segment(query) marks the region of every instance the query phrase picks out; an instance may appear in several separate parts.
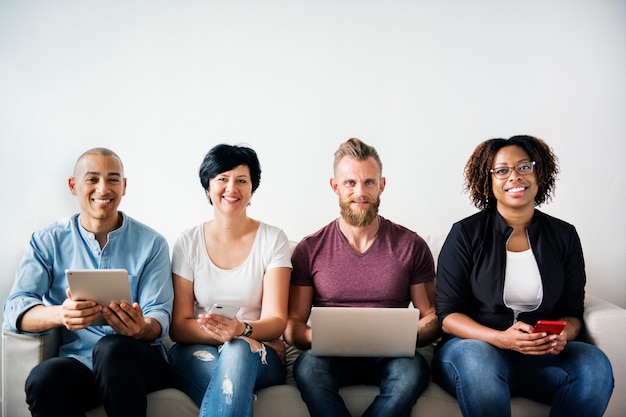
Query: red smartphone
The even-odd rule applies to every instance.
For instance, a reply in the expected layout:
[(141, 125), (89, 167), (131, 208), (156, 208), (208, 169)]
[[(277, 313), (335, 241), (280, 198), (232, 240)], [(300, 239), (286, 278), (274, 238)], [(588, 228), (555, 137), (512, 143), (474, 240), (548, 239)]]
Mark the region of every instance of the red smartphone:
[(535, 333), (539, 333), (544, 332), (550, 334), (560, 334), (564, 328), (566, 324), (564, 321), (539, 320), (535, 325), (532, 332)]

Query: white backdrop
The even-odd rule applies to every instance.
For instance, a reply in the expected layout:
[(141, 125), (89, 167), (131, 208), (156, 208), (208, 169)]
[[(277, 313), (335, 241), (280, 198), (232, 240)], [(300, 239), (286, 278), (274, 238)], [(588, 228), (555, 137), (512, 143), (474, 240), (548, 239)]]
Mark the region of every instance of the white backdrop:
[(625, 181), (623, 164), (626, 154), (626, 0), (552, 0), (314, 1), (176, 1), (0, 0), (0, 188), (4, 223), (0, 243), (0, 299), (8, 293), (18, 261), (32, 231), (77, 210), (78, 204), (65, 185), (77, 156), (89, 147), (107, 146), (119, 153), (125, 163), (129, 189), (120, 209), (162, 232), (171, 244), (181, 231), (212, 216), (196, 173), (207, 149), (220, 142), (249, 144), (258, 152), (264, 174), (248, 214), (283, 228), (294, 241), (314, 231), (338, 215), (337, 201), (329, 186), (333, 153), (340, 142), (354, 136), (376, 146), (382, 158), (388, 186), (382, 197), (381, 214), (424, 235), (447, 233), (453, 222), (475, 212), (462, 190), (462, 168), (476, 144), (488, 138), (530, 133), (546, 140), (559, 156), (562, 170), (554, 201), (541, 209), (576, 225), (581, 236), (587, 261), (588, 291), (626, 307)]

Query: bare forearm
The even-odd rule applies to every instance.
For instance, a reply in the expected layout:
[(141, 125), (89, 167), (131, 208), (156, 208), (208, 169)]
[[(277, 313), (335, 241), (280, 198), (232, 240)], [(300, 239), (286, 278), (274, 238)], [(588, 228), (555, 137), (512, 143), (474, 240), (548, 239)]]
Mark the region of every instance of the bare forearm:
[(301, 350), (308, 349), (311, 347), (311, 338), (312, 332), (310, 327), (305, 323), (299, 320), (289, 319), (287, 325), (284, 335), (287, 343)]
[(201, 327), (196, 318), (192, 318), (190, 319), (180, 319), (173, 321), (170, 326), (170, 338), (175, 342), (191, 344), (195, 343), (199, 343), (215, 345), (220, 343), (215, 339), (210, 337)]
[(582, 324), (580, 320), (574, 317), (564, 317), (560, 319), (566, 322), (565, 332), (567, 336), (567, 340), (570, 341), (577, 339), (581, 330)]
[(440, 324), (436, 314), (433, 313), (421, 318), (418, 325), (418, 347), (425, 346), (435, 341), (440, 337), (442, 333)]
[(34, 333), (46, 331), (55, 328), (60, 327), (64, 325), (62, 317), (62, 306), (47, 306), (39, 305), (33, 307), (25, 312), (19, 320), (16, 327), (21, 331)]
[(472, 339), (481, 340), (499, 348), (503, 349), (507, 348), (506, 342), (503, 339), (503, 332), (480, 324), (475, 321), (467, 315), (460, 313), (452, 313), (446, 317), (442, 324), (444, 331), (451, 335), (465, 339)]
[[(250, 321), (249, 324), (253, 327), (252, 338), (261, 341), (269, 341), (277, 339), (282, 335), (286, 327), (286, 321), (284, 318), (276, 317), (267, 317), (257, 321)], [(245, 328), (245, 326), (242, 326), (242, 333)]]
[(137, 339), (146, 341), (150, 342), (156, 340), (161, 334), (162, 329), (160, 324), (157, 320), (150, 318), (145, 318), (146, 325), (141, 333), (137, 337)]

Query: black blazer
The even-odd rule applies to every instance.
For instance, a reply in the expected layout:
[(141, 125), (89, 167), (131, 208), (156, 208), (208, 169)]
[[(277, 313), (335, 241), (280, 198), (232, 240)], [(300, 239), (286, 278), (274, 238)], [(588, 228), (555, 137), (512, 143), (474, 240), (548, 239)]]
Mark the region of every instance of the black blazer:
[[(514, 313), (504, 304), (503, 296), (506, 262), (506, 243), (513, 230), (495, 209), (489, 209), (466, 218), (454, 224), (444, 243), (438, 259), (436, 287), (436, 309), (439, 320), (443, 322), (447, 315), (456, 312), (464, 313), (479, 323), (502, 331), (513, 325)], [(583, 321), (584, 291), (586, 280), (583, 254), (579, 237), (573, 225), (536, 210), (528, 232), (531, 247), (538, 264), (543, 286), (543, 301), (535, 311), (519, 314), (518, 320), (533, 325), (540, 319), (555, 319), (561, 317), (575, 317)]]

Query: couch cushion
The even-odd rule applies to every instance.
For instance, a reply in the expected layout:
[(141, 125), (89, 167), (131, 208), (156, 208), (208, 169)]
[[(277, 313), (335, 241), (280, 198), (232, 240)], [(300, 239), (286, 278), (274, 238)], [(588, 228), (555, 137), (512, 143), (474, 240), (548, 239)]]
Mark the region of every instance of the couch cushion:
[[(188, 396), (181, 391), (173, 388), (168, 388), (148, 394), (148, 402), (147, 415), (151, 417), (197, 417), (199, 412), (198, 408)], [(88, 412), (86, 417), (107, 417), (103, 405)]]

